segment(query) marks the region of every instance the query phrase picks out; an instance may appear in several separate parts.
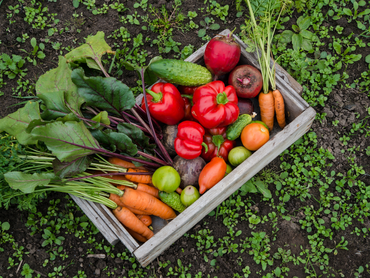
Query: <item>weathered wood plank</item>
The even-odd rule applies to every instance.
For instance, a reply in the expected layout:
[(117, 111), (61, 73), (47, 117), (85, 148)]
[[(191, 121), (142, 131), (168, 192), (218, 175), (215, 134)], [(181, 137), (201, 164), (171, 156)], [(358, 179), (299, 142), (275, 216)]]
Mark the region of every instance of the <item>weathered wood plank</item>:
[(226, 199), (242, 185), (256, 174), (281, 153), (308, 131), (311, 126), (316, 114), (315, 110), (309, 107), (292, 122), (251, 156), (211, 189), (201, 196), (195, 203), (180, 214), (152, 238), (136, 250), (133, 253), (142, 266), (146, 266), (186, 232), (208, 214), (212, 210)]
[(110, 209), (103, 205), (102, 204), (94, 203), (93, 205), (95, 206), (96, 210), (99, 214), (101, 216), (105, 219), (106, 223), (114, 233), (121, 241), (131, 253), (136, 249), (140, 246), (139, 245), (135, 239), (131, 236), (110, 210)]
[(93, 203), (79, 198), (73, 195), (69, 194), (71, 197), (82, 210), (91, 221), (98, 229), (109, 243), (113, 245), (117, 244), (121, 239), (111, 230), (110, 225), (107, 225), (106, 223), (101, 216), (96, 211), (92, 206)]

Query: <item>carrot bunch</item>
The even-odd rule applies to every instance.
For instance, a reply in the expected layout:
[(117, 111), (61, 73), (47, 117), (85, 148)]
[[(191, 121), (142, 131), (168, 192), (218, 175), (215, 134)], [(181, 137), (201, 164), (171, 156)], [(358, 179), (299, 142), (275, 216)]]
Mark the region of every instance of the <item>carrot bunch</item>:
[[(282, 13), (285, 9), (288, 3), (286, 0), (280, 0), (281, 6), (277, 19), (274, 26), (271, 25), (272, 19), (276, 17), (272, 14), (276, 11), (275, 7), (276, 1), (268, 0), (267, 8), (264, 15), (259, 16), (259, 23), (258, 25), (251, 5), (250, 0), (246, 0), (250, 14), (250, 21), (251, 30), (248, 30), (251, 37), (250, 40), (254, 48), (257, 49), (258, 59), (263, 80), (263, 91), (259, 95), (259, 104), (262, 121), (269, 127), (270, 131), (273, 129), (275, 112), (278, 123), (281, 128), (284, 128), (286, 124), (285, 119), (285, 109), (284, 102), (281, 92), (276, 88), (275, 77), (275, 61), (271, 68), (270, 66), (271, 46), (275, 31)], [(272, 90), (268, 90), (270, 85)]]
[[(118, 208), (112, 211), (119, 221), (124, 225), (126, 229), (134, 238), (140, 242), (146, 242), (154, 233), (148, 228), (152, 222), (150, 215), (154, 215), (167, 220), (175, 218), (176, 214), (173, 209), (159, 199), (159, 190), (152, 185), (151, 184), (151, 174), (144, 175), (111, 175), (107, 177), (113, 180), (120, 181), (129, 181), (135, 183), (135, 189), (125, 185), (116, 184), (113, 182), (111, 183), (124, 192), (121, 197), (116, 194), (110, 194), (109, 199), (115, 202), (118, 206)], [(117, 158), (110, 158), (109, 162), (113, 164), (118, 165), (127, 169), (127, 172), (148, 172), (142, 167), (137, 167), (133, 164)], [(152, 233), (148, 232), (149, 229)]]
[(285, 109), (284, 100), (279, 90), (276, 89), (272, 91), (270, 89), (267, 93), (261, 92), (258, 99), (260, 108), (261, 118), (264, 123), (268, 126), (270, 131), (273, 129), (274, 121), (274, 116), (276, 112), (276, 118), (280, 128), (284, 128), (286, 124), (285, 117)]

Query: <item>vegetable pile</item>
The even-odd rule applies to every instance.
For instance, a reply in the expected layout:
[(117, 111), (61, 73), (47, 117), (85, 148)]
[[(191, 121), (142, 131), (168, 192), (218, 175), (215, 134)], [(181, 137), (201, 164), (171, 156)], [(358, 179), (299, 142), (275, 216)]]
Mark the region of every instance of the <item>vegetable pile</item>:
[[(204, 58), (206, 67), (183, 61), (154, 57), (147, 67), (129, 66), (140, 74), (142, 82), (143, 97), (139, 106), (129, 87), (107, 73), (100, 60), (104, 54), (115, 54), (105, 42), (103, 32), (99, 32), (94, 36), (88, 37), (85, 44), (60, 57), (58, 67), (42, 75), (36, 83), (36, 98), (17, 111), (0, 120), (0, 132), (6, 132), (15, 138), (24, 149), (22, 166), (3, 175), (13, 192), (5, 197), (9, 199), (22, 194), (32, 194), (53, 191), (63, 192), (106, 205), (137, 241), (145, 242), (153, 236), (151, 214), (169, 221), (195, 203), (201, 195), (214, 186), (236, 167), (248, 158), (268, 141), (273, 126), (266, 120), (264, 104), (260, 101), (261, 121), (252, 121), (256, 114), (251, 98), (267, 94), (265, 77), (272, 77), (249, 65), (240, 65), (240, 47), (231, 35), (213, 38), (207, 46)], [(286, 124), (281, 120), (283, 99), (274, 93), (275, 101), (280, 110), (278, 121), (281, 128)], [(229, 85), (219, 79), (221, 75), (228, 75)], [(271, 82), (272, 90), (277, 91), (275, 85)], [(159, 77), (165, 82), (156, 82)]]

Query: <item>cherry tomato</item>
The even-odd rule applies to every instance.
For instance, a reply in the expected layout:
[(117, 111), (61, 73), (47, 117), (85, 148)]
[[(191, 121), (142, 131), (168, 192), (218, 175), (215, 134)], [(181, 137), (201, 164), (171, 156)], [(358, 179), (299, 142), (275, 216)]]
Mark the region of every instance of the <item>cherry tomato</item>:
[(269, 132), (267, 128), (261, 124), (259, 123), (251, 123), (246, 126), (243, 130), (241, 134), (241, 140), (244, 147), (249, 150), (254, 151), (258, 149), (266, 143), (269, 139)]

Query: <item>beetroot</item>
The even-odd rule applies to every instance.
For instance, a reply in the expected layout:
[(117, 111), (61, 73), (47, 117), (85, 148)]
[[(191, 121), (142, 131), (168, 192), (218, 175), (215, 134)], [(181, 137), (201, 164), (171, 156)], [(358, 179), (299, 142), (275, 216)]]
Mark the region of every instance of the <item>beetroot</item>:
[(240, 98), (238, 100), (239, 114), (248, 114), (252, 115), (252, 114), (254, 111), (254, 107), (252, 101), (250, 99), (246, 99)]
[(259, 70), (254, 67), (250, 65), (242, 65), (235, 67), (232, 71), (229, 76), (228, 83), (234, 87), (236, 91), (238, 97), (245, 98), (251, 98), (256, 97), (261, 90), (263, 82), (261, 74)]
[(227, 36), (218, 36), (210, 40), (206, 47), (204, 55), (204, 60), (207, 68), (215, 75), (214, 80), (218, 80), (218, 76), (225, 74), (229, 72), (236, 66), (239, 61), (241, 53), (240, 45), (233, 40), (232, 33)]

